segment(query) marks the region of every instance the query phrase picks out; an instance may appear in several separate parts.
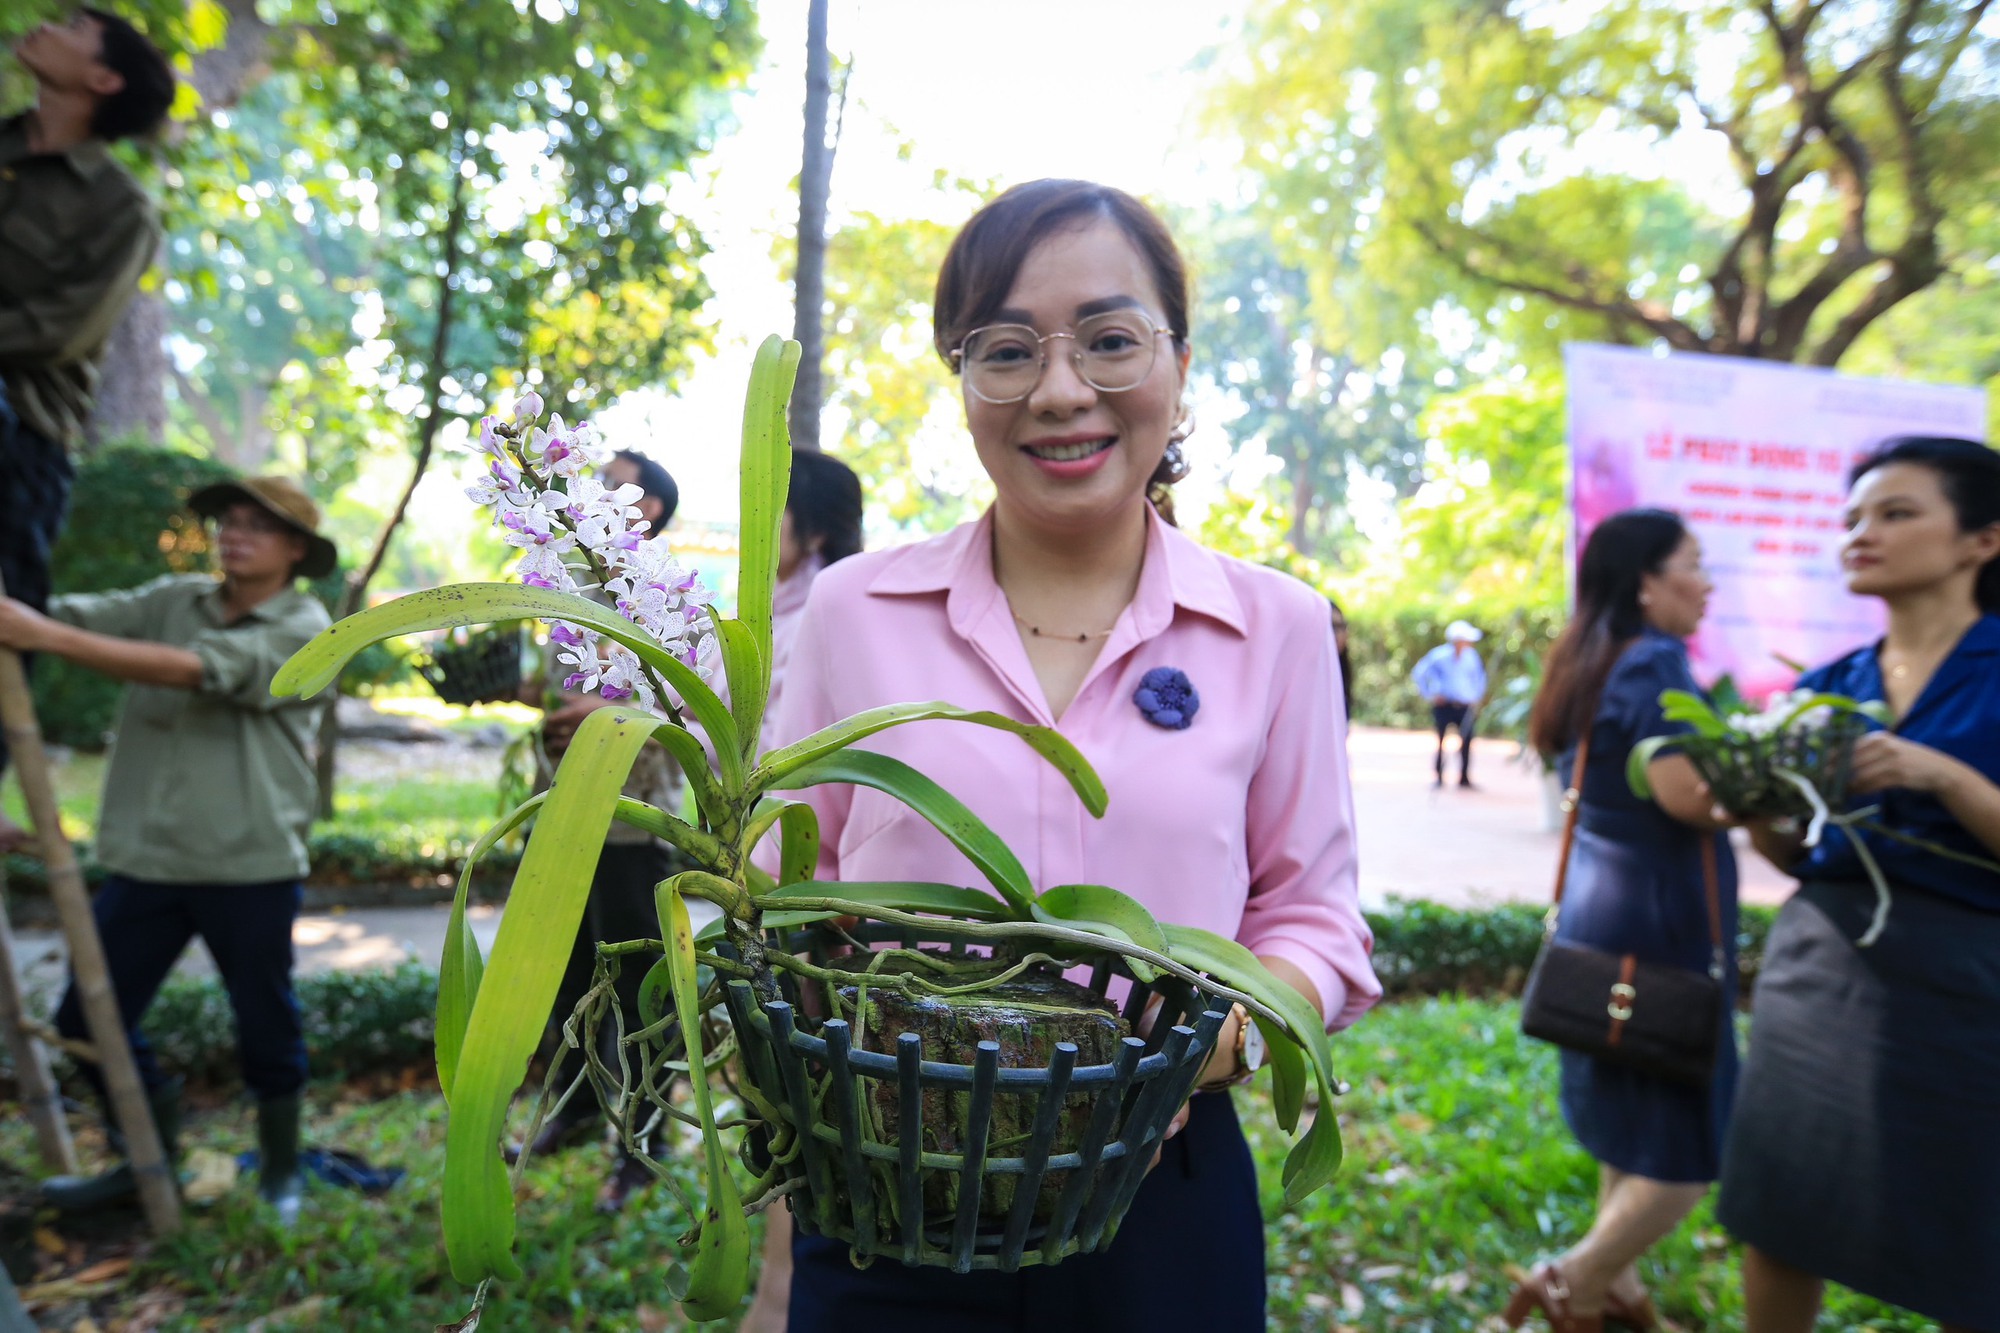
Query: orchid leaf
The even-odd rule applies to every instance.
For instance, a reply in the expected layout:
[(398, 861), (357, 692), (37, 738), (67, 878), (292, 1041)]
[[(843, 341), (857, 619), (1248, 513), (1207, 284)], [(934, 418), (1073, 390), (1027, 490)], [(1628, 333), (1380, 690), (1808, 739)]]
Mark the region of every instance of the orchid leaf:
[(624, 782), (658, 720), (637, 709), (611, 707), (590, 712), (580, 724), (560, 764), (523, 857), (486, 971), (506, 984), (479, 985), (452, 1078), (443, 1203), (445, 1246), (455, 1277), (472, 1284), (492, 1275), (516, 1277), (520, 1270), (511, 1252), (515, 1220), (512, 1190), (499, 1151), (509, 1099), (526, 1077), (528, 1061), (541, 1037), (582, 917), (592, 877)]
[[(755, 356), (746, 393), (741, 441), (740, 492), (739, 618), (748, 630), (763, 663), (772, 663), (772, 608), (778, 564), (777, 546), (789, 486), (790, 458), (787, 412), (801, 357), (801, 344), (772, 335), (761, 344)], [(755, 746), (755, 727), (743, 727), (748, 745)]]
[(922, 882), (839, 882), (806, 880), (787, 884), (755, 899), (758, 906), (770, 909), (805, 906), (810, 902), (832, 899), (864, 916), (872, 909), (947, 915), (977, 921), (998, 921), (1008, 919), (1007, 904), (984, 890), (962, 886)]
[(746, 762), (754, 758), (762, 725), (770, 681), (769, 667), (750, 628), (739, 619), (718, 617), (714, 620), (729, 689), (731, 714), (743, 747), (743, 755)]
[(817, 868), (820, 842), (817, 812), (807, 803), (766, 798), (759, 806), (756, 815), (749, 824), (742, 850), (745, 856), (760, 843), (774, 826), (781, 827), (780, 873), (773, 885), (811, 878)]
[(474, 869), (498, 842), (535, 814), (546, 801), (547, 792), (533, 794), (473, 843), (460, 872), (447, 925), (445, 943), (440, 963), (434, 1043), (441, 1092), (449, 1105), (465, 1034), (483, 977), (484, 960), (466, 916)]
[(1653, 800), (1653, 791), (1647, 769), (1650, 763), (1664, 748), (1684, 743), (1687, 737), (1679, 735), (1659, 735), (1645, 738), (1634, 745), (1628, 756), (1626, 774), (1628, 786), (1634, 795), (1642, 800)]
[(1274, 1037), (1298, 1046), (1318, 1083), (1320, 1109), (1287, 1158), (1282, 1177), (1286, 1206), (1294, 1206), (1334, 1178), (1343, 1155), (1334, 1103), (1339, 1091), (1332, 1069), (1331, 1047), (1321, 1016), (1297, 990), (1274, 975), (1242, 944), (1196, 928), (1162, 923), (1171, 946), (1169, 956), (1255, 998), (1284, 1020), (1287, 1032), (1279, 1033), (1260, 1023), (1269, 1045)]
[(802, 768), (878, 732), (911, 722), (937, 720), (964, 722), (1010, 732), (1024, 740), (1063, 774), (1091, 814), (1101, 817), (1107, 805), (1106, 791), (1093, 768), (1069, 740), (1050, 728), (1022, 722), (995, 712), (968, 710), (938, 702), (893, 704), (860, 712), (796, 742), (766, 754), (750, 780), (753, 790), (789, 785), (782, 780)]
[[(1169, 942), (1157, 919), (1142, 905), (1122, 892), (1103, 885), (1057, 885), (1034, 899), (1033, 910), (1035, 919), (1052, 924), (1069, 925), (1103, 934), (1162, 953), (1170, 953)], [(1156, 969), (1136, 958), (1127, 962), (1137, 980), (1149, 984), (1159, 976)]]
[(780, 776), (771, 785), (787, 790), (831, 783), (846, 783), (873, 788), (895, 797), (932, 824), (974, 864), (1020, 917), (1030, 918), (1035, 895), (1024, 868), (1007, 845), (954, 796), (928, 777), (899, 760), (874, 752), (849, 749), (829, 754)]
[(1699, 695), (1688, 691), (1668, 690), (1658, 696), (1663, 715), (1668, 721), (1689, 723), (1701, 736), (1718, 737), (1727, 733), (1728, 728), (1709, 703)]
[(355, 655), (372, 644), (411, 633), (521, 619), (563, 620), (593, 631), (631, 650), (642, 662), (659, 673), (704, 730), (715, 747), (726, 789), (740, 789), (744, 771), (739, 737), (728, 709), (700, 675), (631, 621), (581, 595), (506, 583), (468, 583), (420, 591), (356, 613), (320, 632), (278, 669), (271, 688), (272, 695), (310, 697), (330, 685)]
[(707, 1206), (681, 1247), (693, 1250), (685, 1268), (686, 1286), (670, 1279), (669, 1288), (691, 1318), (700, 1322), (734, 1314), (749, 1288), (751, 1242), (741, 1199), (719, 1131), (704, 1062), (693, 926), (679, 883), (686, 876), (676, 876), (659, 885), (656, 894), (672, 996), (691, 1075), (689, 1085), (702, 1138)]

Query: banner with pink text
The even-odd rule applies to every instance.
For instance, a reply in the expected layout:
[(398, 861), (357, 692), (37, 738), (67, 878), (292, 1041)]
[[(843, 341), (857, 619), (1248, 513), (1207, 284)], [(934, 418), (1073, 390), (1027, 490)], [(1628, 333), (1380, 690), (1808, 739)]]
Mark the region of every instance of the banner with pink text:
[(1702, 543), (1704, 561), (1716, 585), (1705, 621), (1690, 645), (1696, 675), (1706, 683), (1728, 673), (1745, 694), (1756, 697), (1790, 686), (1797, 672), (1790, 663), (1819, 664), (1881, 634), (1881, 604), (1846, 593), (1839, 564), (1846, 474), (1853, 462), (1886, 437), (1906, 433), (1985, 439), (1986, 402), (1983, 390), (1851, 377), (1829, 371), (1697, 353), (1663, 356), (1628, 348), (1573, 343), (1565, 348), (1574, 542), (1577, 553), (1599, 521), (1625, 508), (1651, 505), (1678, 511)]

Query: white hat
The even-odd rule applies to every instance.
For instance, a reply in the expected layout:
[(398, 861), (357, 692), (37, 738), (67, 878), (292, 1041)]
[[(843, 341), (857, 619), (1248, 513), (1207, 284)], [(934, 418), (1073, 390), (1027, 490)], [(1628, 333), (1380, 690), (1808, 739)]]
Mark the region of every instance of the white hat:
[(1459, 619), (1450, 623), (1445, 632), (1445, 637), (1448, 642), (1462, 642), (1475, 643), (1483, 638), (1483, 632), (1465, 620)]

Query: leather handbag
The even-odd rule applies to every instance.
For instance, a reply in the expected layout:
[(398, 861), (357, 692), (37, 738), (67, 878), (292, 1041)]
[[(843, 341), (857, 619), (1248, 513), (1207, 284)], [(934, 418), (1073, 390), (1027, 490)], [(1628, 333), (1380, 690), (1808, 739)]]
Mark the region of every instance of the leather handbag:
[(1714, 837), (1703, 837), (1701, 849), (1712, 949), (1707, 973), (1555, 939), (1577, 822), (1588, 755), (1588, 737), (1579, 746), (1574, 783), (1564, 796), (1565, 823), (1543, 945), (1527, 981), (1520, 1024), (1525, 1035), (1674, 1082), (1703, 1086), (1712, 1078), (1722, 1021), (1724, 949)]

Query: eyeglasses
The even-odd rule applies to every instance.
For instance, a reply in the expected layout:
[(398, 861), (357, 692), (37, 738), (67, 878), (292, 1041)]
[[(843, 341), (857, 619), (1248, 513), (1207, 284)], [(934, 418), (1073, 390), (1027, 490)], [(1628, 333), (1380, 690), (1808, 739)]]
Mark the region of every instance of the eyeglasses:
[(1140, 310), (1125, 308), (1094, 315), (1079, 322), (1072, 331), (1039, 335), (1032, 327), (1016, 324), (990, 325), (971, 331), (950, 354), (974, 396), (992, 405), (1007, 405), (1027, 398), (1038, 384), (1047, 365), (1047, 342), (1064, 338), (1072, 341), (1071, 359), (1081, 379), (1100, 392), (1120, 392), (1135, 388), (1147, 378), (1155, 361), (1158, 335), (1172, 333)]

